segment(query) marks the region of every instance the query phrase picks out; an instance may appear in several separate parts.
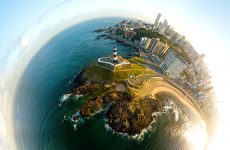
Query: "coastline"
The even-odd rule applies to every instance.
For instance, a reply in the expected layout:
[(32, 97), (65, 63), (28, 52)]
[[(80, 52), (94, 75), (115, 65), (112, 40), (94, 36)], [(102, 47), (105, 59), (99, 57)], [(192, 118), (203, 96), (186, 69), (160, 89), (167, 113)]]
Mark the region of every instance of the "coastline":
[[(190, 103), (197, 109), (197, 110), (201, 115), (202, 119), (204, 119), (207, 123), (207, 117), (204, 113), (195, 99), (195, 97), (191, 95), (184, 90), (182, 88), (180, 85), (167, 76), (162, 74), (158, 74), (165, 79), (165, 81), (169, 83), (170, 84), (171, 84), (181, 91), (187, 98), (188, 96), (189, 102)], [(107, 38), (109, 38), (113, 40), (117, 40), (126, 45), (128, 45), (132, 47), (135, 47), (139, 52), (139, 58), (141, 53), (146, 53), (146, 51), (141, 48), (137, 45), (131, 42), (132, 41), (128, 41), (125, 39), (117, 36), (117, 35), (110, 33), (109, 33), (107, 29), (101, 29), (97, 30), (98, 33), (101, 32), (105, 33), (103, 35)], [(94, 32), (96, 32), (95, 30)]]
[[(79, 88), (82, 86), (89, 84), (95, 84), (110, 83), (114, 82), (111, 80), (101, 80), (99, 83), (98, 81), (91, 78), (95, 72), (91, 73), (93, 74), (89, 74), (88, 79), (83, 75), (87, 72), (87, 70), (91, 69), (89, 65), (88, 67), (87, 67), (79, 72), (77, 76), (73, 79), (73, 85), (74, 83), (73, 89), (75, 88)], [(100, 112), (105, 111), (104, 105), (102, 100), (98, 101), (98, 99), (90, 98), (89, 97), (91, 96), (87, 97), (86, 103), (85, 103), (81, 106), (79, 107), (81, 113), (81, 110), (82, 106), (86, 109), (86, 111), (90, 111), (90, 115), (80, 116), (86, 119), (89, 119)], [(131, 137), (131, 138), (140, 140), (144, 135), (146, 132), (151, 131), (152, 124), (156, 122), (155, 118), (153, 118), (147, 127), (141, 129), (141, 131), (133, 135), (133, 133), (124, 131), (122, 132), (118, 130), (114, 129), (114, 127), (111, 127), (111, 121), (109, 125), (109, 123), (105, 121), (105, 125), (106, 130), (111, 131), (114, 133), (119, 134), (123, 136)], [(124, 39), (109, 33), (107, 33), (99, 36), (107, 38), (114, 40), (119, 41), (123, 44), (126, 45), (133, 47), (139, 51), (139, 57), (141, 52), (145, 52), (141, 48), (133, 43), (128, 41)], [(91, 110), (90, 110), (91, 108), (89, 108), (96, 104), (96, 108), (97, 111), (94, 110), (96, 109)], [(97, 30), (99, 31), (94, 31), (97, 32), (105, 32), (105, 30)], [(176, 122), (179, 118), (179, 116), (177, 113), (177, 119), (175, 118)], [(181, 92), (186, 96), (188, 95), (183, 92), (184, 91), (179, 91)], [(110, 104), (107, 108), (107, 109), (111, 108), (111, 106)], [(158, 112), (153, 112), (152, 115), (157, 113)], [(141, 86), (140, 87), (136, 87), (140, 89), (143, 87)], [(90, 88), (88, 89), (87, 88), (84, 90), (91, 90)], [(90, 105), (83, 106), (88, 103)], [(71, 90), (71, 92), (74, 92), (74, 90)], [(119, 116), (115, 112), (116, 116)], [(106, 110), (106, 112), (107, 114), (108, 110)], [(121, 82), (120, 80), (118, 83)], [(92, 102), (92, 104), (89, 103)], [(97, 108), (99, 107), (100, 109)], [(176, 113), (175, 116), (176, 118)], [(113, 122), (114, 123), (117, 121)]]
[(102, 35), (98, 35), (96, 38), (96, 40), (102, 38), (102, 37), (111, 39), (112, 40), (116, 40), (116, 41), (121, 43), (125, 45), (127, 45), (133, 47), (139, 51), (139, 54), (143, 51), (142, 48), (141, 48), (137, 45), (132, 42), (117, 36), (117, 35), (109, 33), (108, 33), (107, 29), (99, 29), (94, 31), (95, 32), (99, 33), (103, 33)]

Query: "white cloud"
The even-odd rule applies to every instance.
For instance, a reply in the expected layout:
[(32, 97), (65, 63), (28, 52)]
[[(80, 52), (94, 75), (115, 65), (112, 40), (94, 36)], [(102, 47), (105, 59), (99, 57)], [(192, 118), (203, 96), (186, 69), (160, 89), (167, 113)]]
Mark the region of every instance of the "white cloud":
[(20, 44), (22, 48), (26, 48), (29, 44), (30, 42), (30, 38), (27, 36), (23, 36), (25, 37), (22, 37)]

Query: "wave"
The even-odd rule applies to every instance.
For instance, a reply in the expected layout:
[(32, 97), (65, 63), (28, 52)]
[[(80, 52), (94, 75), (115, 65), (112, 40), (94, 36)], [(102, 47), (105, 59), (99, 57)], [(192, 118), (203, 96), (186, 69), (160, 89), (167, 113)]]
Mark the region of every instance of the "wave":
[(174, 114), (176, 123), (179, 119), (179, 111), (175, 109), (173, 110)]
[(111, 128), (108, 123), (108, 119), (106, 118), (104, 119), (105, 123), (104, 128), (105, 128), (107, 132), (111, 132), (112, 134), (116, 134), (122, 136), (122, 137), (126, 137), (130, 139), (132, 139), (138, 141), (142, 141), (144, 140), (144, 136), (147, 132), (151, 132), (155, 131), (154, 124), (156, 121), (156, 117), (162, 114), (162, 112), (155, 112), (151, 115), (155, 117), (152, 118), (154, 118), (147, 128), (144, 128), (141, 132), (141, 133), (133, 135), (130, 135), (127, 133), (118, 132), (113, 129), (112, 130), (112, 126)]
[(69, 93), (68, 94), (64, 94), (60, 99), (60, 103), (64, 103), (63, 102), (68, 100), (72, 95), (74, 99), (74, 100), (78, 100), (81, 96), (82, 97), (84, 96), (80, 94), (81, 95), (73, 95)]
[(165, 105), (163, 107), (163, 111), (165, 112), (172, 111), (174, 114), (174, 118), (176, 122), (179, 120), (180, 114), (178, 108), (174, 102), (170, 100), (168, 100), (166, 104), (165, 102)]
[(75, 95), (75, 100), (77, 100), (81, 97), (83, 97), (83, 95), (81, 94), (79, 95)]
[(71, 95), (72, 94), (64, 94), (60, 99), (60, 101), (61, 103), (67, 100)]
[(157, 120), (157, 117), (164, 113), (166, 113), (170, 111), (173, 111), (176, 123), (179, 119), (179, 110), (178, 112), (176, 105), (172, 102), (174, 101), (168, 101), (168, 102), (164, 107), (163, 105), (163, 110), (161, 111), (152, 113), (153, 119), (152, 121), (147, 128), (144, 128), (141, 132), (141, 133), (133, 135), (128, 135), (128, 133), (124, 133), (115, 131), (115, 130), (110, 127), (108, 123), (108, 119), (106, 118), (104, 119), (105, 123), (104, 127), (107, 132), (111, 132), (113, 134), (117, 134), (123, 137), (127, 137), (127, 138), (139, 141), (143, 141), (144, 139), (144, 135), (149, 132), (153, 132), (157, 129), (155, 127), (154, 129), (154, 124)]
[(102, 108), (97, 111), (93, 113), (92, 113), (90, 117), (84, 117), (84, 119), (90, 119), (96, 115), (106, 110), (105, 108)]
[(79, 74), (80, 74), (82, 70), (81, 68), (79, 72), (78, 70), (78, 73), (74, 75), (74, 77), (70, 80), (69, 81), (67, 85), (67, 86), (72, 84)]
[(85, 119), (90, 119), (95, 116), (95, 115), (100, 113), (106, 110), (108, 108), (106, 107), (107, 108), (102, 108), (97, 111), (93, 113), (92, 113), (90, 117), (85, 117), (83, 118), (80, 113), (79, 111), (75, 114), (79, 116), (79, 119), (78, 120), (74, 120), (73, 117), (72, 115), (71, 120), (74, 124), (73, 123), (74, 130), (76, 130), (78, 125), (80, 125), (79, 122), (82, 123), (84, 123)]

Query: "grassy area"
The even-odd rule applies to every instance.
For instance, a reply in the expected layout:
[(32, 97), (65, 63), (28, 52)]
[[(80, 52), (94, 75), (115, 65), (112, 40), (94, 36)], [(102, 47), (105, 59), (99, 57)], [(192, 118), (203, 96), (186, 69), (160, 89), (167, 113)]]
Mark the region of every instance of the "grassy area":
[(92, 81), (100, 82), (101, 81), (110, 81), (119, 82), (126, 79), (131, 76), (133, 75), (144, 74), (144, 73), (149, 74), (154, 74), (154, 71), (153, 71), (149, 69), (144, 67), (137, 64), (134, 64), (132, 63), (130, 68), (120, 69), (119, 69), (115, 71), (114, 72), (108, 69), (104, 68), (100, 66), (94, 65), (89, 66), (86, 70), (84, 74), (84, 77)]
[(145, 63), (146, 65), (146, 61), (142, 59), (139, 57), (134, 57), (129, 60), (130, 61), (134, 63), (137, 62), (144, 65)]
[(111, 73), (113, 72), (109, 70), (96, 65), (92, 65), (88, 67), (85, 72), (83, 76), (84, 77), (91, 80), (95, 81), (106, 80), (112, 80), (113, 73)]
[(150, 60), (145, 60), (139, 57), (134, 57), (128, 60), (132, 63), (137, 63), (144, 66), (155, 67), (159, 68), (159, 66), (153, 62), (149, 61)]

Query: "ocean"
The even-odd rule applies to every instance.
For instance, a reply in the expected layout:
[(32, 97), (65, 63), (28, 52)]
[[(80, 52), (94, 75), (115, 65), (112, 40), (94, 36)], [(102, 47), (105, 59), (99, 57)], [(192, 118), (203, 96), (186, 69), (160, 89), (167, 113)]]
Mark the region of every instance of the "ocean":
[(171, 113), (162, 115), (156, 123), (152, 126), (151, 130), (144, 134), (141, 140), (134, 139), (126, 136), (108, 131), (105, 127), (105, 119), (99, 114), (94, 115), (91, 119), (86, 119), (82, 125), (77, 127), (76, 132), (71, 125), (60, 125), (66, 112), (69, 107), (59, 107), (60, 100), (62, 96), (68, 93), (71, 82), (76, 75), (83, 69), (89, 65), (96, 62), (99, 57), (111, 55), (114, 46), (118, 46), (118, 54), (122, 56), (129, 56), (134, 54), (138, 50), (109, 39), (96, 39), (97, 35), (102, 34), (93, 31), (97, 29), (112, 26), (124, 19), (122, 18), (101, 18), (103, 19), (92, 20), (78, 24), (58, 34), (45, 44), (33, 58), (26, 69), (22, 77), (16, 94), (14, 118), (15, 122), (15, 133), (18, 149), (29, 150), (60, 150), (65, 149), (88, 150), (100, 150), (104, 149), (109, 150), (125, 150), (130, 149), (135, 150), (148, 149), (152, 150), (157, 149), (190, 149), (191, 146), (187, 143), (180, 131), (187, 125), (182, 125), (170, 118)]

